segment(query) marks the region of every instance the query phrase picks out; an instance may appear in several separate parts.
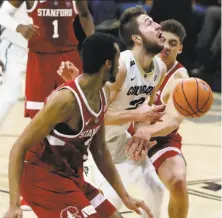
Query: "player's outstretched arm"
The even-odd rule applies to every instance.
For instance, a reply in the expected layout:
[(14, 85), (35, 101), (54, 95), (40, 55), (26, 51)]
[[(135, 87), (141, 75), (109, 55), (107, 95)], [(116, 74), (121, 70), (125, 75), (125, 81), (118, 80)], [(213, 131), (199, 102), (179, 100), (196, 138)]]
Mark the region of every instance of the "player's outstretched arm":
[(153, 137), (161, 136), (165, 136), (169, 134), (175, 130), (179, 128), (180, 125), (184, 118), (184, 117), (179, 114), (174, 107), (173, 102), (172, 96), (171, 95), (166, 106), (165, 113), (165, 115), (161, 118), (162, 122), (157, 122), (151, 125), (141, 124), (136, 127), (136, 132), (144, 131), (144, 132), (148, 133)]
[(147, 214), (149, 218), (153, 218), (149, 208), (146, 206), (144, 202), (136, 199), (130, 196), (125, 189), (118, 172), (112, 160), (112, 158), (108, 148), (105, 141), (105, 128), (103, 123), (98, 132), (93, 139), (90, 149), (91, 152), (95, 162), (98, 168), (103, 175), (111, 185), (128, 208), (135, 211), (136, 213), (140, 214), (139, 208), (142, 208)]
[(142, 123), (138, 125), (134, 125), (138, 127), (136, 132), (139, 134), (139, 132), (145, 132), (142, 134), (146, 135), (150, 135), (151, 137), (164, 136), (168, 135), (169, 134), (175, 130), (179, 128), (180, 125), (184, 118), (184, 117), (177, 112), (174, 106), (173, 99), (173, 92), (175, 87), (181, 80), (189, 77), (187, 71), (183, 69), (175, 75), (174, 76), (166, 89), (167, 90), (163, 99), (165, 99), (166, 107), (165, 111), (165, 115), (161, 118), (162, 122), (160, 123), (157, 122), (149, 126), (148, 127), (145, 123), (144, 126)]
[(88, 7), (88, 2), (85, 0), (84, 1), (80, 0), (76, 0), (76, 5), (80, 20), (80, 22), (84, 31), (86, 35), (87, 36), (88, 36), (92, 35), (95, 31), (95, 29), (93, 19)]
[(10, 208), (3, 218), (11, 218), (18, 217), (12, 214), (20, 213), (20, 182), (23, 169), (23, 165), (26, 153), (30, 148), (34, 146), (42, 140), (52, 131), (56, 124), (67, 121), (74, 113), (77, 104), (75, 104), (75, 99), (71, 91), (67, 90), (63, 90), (54, 93), (50, 98), (48, 102), (45, 107), (41, 110), (29, 124), (20, 136), (16, 141), (12, 147), (9, 158), (9, 180), (10, 202)]

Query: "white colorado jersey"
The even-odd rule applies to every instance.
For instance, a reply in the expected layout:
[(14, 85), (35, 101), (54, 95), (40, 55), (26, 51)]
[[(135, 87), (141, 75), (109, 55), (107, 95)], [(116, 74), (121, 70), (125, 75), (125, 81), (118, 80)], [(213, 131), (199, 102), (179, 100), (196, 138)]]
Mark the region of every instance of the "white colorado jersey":
[[(117, 95), (115, 99), (109, 107), (111, 109), (116, 111), (121, 110), (125, 110), (136, 109), (140, 105), (148, 98), (149, 98), (152, 91), (160, 81), (163, 70), (163, 63), (157, 55), (153, 59), (153, 64), (154, 68), (153, 68), (152, 72), (145, 74), (145, 77), (140, 67), (137, 63), (131, 51), (127, 50), (121, 53), (120, 58), (124, 60), (126, 67), (127, 71), (126, 78), (120, 91)], [(119, 136), (125, 133), (129, 127), (131, 123), (127, 123), (127, 124), (115, 126), (107, 125), (106, 128), (106, 140), (108, 141), (112, 139), (117, 136)]]
[[(10, 29), (5, 29), (2, 34), (1, 37), (2, 38), (4, 38), (14, 44), (19, 46), (23, 48), (27, 48), (27, 44), (28, 44), (27, 40), (19, 33), (16, 32)], [(25, 25), (30, 24), (29, 18), (27, 13), (26, 10), (26, 4), (24, 1), (21, 6), (18, 9), (14, 15), (13, 18), (19, 22), (20, 23)]]

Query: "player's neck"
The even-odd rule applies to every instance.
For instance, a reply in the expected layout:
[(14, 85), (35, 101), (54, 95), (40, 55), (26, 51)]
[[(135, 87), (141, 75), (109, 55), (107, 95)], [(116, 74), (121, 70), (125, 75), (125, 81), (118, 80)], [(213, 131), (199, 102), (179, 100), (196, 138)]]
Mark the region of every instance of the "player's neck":
[(87, 95), (89, 98), (97, 96), (102, 89), (104, 85), (102, 80), (99, 79), (97, 75), (93, 75), (83, 74), (79, 79), (79, 81), (78, 81), (81, 88), (85, 95)]
[(147, 52), (140, 48), (134, 48), (132, 51), (132, 53), (136, 60), (140, 66), (145, 72), (149, 72), (150, 70), (151, 65), (153, 58), (156, 55), (150, 54), (147, 53)]
[(174, 66), (176, 62), (176, 60), (172, 60), (174, 61), (168, 61), (170, 62), (164, 61), (164, 62), (167, 68), (167, 72), (172, 69), (173, 65)]

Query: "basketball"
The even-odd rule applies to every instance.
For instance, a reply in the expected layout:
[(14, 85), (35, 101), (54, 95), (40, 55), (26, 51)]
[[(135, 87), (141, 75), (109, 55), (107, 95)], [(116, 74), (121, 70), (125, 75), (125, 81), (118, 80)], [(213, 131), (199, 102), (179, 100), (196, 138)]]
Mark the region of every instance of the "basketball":
[(179, 82), (176, 86), (173, 93), (173, 99), (174, 105), (177, 111), (182, 115), (186, 117), (197, 118), (202, 116), (206, 113), (208, 112), (211, 107), (213, 100), (213, 93), (209, 85), (204, 81), (200, 79), (196, 78), (188, 78), (190, 79), (185, 79)]

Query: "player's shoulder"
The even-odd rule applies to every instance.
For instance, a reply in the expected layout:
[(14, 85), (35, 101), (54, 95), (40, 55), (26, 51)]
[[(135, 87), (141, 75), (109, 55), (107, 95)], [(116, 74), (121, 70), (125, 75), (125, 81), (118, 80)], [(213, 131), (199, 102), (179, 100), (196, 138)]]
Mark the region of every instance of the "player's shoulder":
[(179, 62), (178, 61), (175, 67), (174, 72), (173, 74), (174, 78), (182, 79), (189, 78), (189, 75), (187, 69)]
[(47, 98), (47, 104), (52, 104), (57, 106), (55, 107), (66, 107), (67, 105), (71, 105), (77, 101), (76, 97), (71, 89), (68, 88), (64, 86), (61, 89), (53, 91), (51, 95)]

